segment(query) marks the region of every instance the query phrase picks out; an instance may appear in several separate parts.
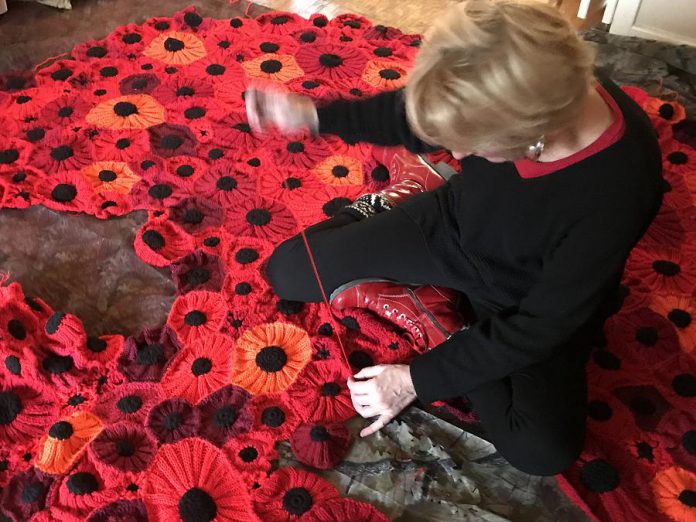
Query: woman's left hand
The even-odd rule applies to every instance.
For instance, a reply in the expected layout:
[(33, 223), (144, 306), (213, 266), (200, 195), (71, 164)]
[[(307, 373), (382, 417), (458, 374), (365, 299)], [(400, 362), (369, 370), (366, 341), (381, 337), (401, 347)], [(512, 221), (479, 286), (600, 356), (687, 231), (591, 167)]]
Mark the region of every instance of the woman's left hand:
[(365, 437), (381, 429), (417, 397), (411, 378), (409, 366), (402, 364), (384, 364), (364, 368), (353, 376), (348, 379), (347, 384), (350, 391), (353, 405), (357, 412), (364, 418), (379, 416), (377, 420), (360, 432), (360, 437)]

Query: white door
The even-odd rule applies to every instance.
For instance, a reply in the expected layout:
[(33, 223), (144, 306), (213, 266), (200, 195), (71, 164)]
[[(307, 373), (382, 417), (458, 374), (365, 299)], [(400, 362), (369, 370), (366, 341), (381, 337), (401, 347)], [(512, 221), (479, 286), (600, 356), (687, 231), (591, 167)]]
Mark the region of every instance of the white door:
[[(610, 33), (617, 34), (639, 36), (645, 38), (662, 40), (674, 43), (696, 45), (696, 0), (609, 0), (604, 22), (609, 22), (608, 18), (611, 19)], [(612, 20), (611, 11), (614, 7)]]

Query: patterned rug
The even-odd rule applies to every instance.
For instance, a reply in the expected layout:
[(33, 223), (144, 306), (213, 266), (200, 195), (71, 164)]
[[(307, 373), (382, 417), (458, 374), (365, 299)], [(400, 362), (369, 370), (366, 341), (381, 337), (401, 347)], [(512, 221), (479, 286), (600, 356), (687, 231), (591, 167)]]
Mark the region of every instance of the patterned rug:
[[(245, 117), (243, 93), (250, 80), (276, 82), (321, 101), (342, 98), (356, 99), (403, 85), (421, 39), (352, 15), (303, 19), (291, 13), (267, 13), (255, 19), (205, 20), (190, 8), (173, 16), (121, 27), (102, 40), (77, 45), (68, 58), (0, 80), (0, 203), (10, 209), (40, 204), (61, 212), (82, 212), (104, 219), (146, 208), (149, 218), (137, 234), (134, 249), (145, 263), (170, 269), (178, 294), (165, 324), (135, 336), (88, 336), (80, 319), (25, 294), (16, 282), (0, 288), (0, 478), (3, 520), (62, 520), (305, 521), (388, 520), (375, 507), (340, 496), (332, 485), (306, 469), (277, 467), (275, 441), (290, 440), (295, 457), (310, 468), (327, 469), (339, 463), (352, 441), (343, 423), (355, 415), (345, 381), (355, 370), (372, 364), (408, 361), (415, 353), (402, 334), (360, 309), (333, 318), (324, 306), (278, 299), (262, 276), (262, 265), (276, 244), (309, 225), (329, 217), (361, 193), (381, 189), (389, 183), (388, 171), (372, 157), (370, 146), (329, 137), (252, 135)], [(685, 118), (680, 105), (651, 98), (638, 89), (626, 89), (652, 117), (664, 149), (666, 201), (661, 213), (627, 264), (624, 307), (607, 325), (606, 343), (595, 351), (590, 366), (589, 434), (586, 452), (561, 481), (574, 500), (603, 520), (693, 520), (696, 509), (694, 398), (696, 394), (696, 365), (691, 351), (696, 344), (695, 300), (696, 151), (672, 138), (672, 125)], [(432, 159), (454, 161), (444, 154)]]

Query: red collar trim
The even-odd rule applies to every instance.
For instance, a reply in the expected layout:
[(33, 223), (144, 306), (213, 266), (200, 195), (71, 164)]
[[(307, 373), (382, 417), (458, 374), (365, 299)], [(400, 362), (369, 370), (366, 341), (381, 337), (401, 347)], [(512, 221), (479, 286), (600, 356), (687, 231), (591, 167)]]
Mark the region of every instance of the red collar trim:
[(592, 143), (583, 149), (565, 158), (550, 162), (536, 162), (526, 159), (516, 160), (514, 164), (521, 178), (534, 178), (546, 175), (565, 168), (581, 161), (597, 153), (615, 143), (622, 137), (625, 131), (625, 121), (622, 113), (616, 101), (606, 90), (603, 86), (598, 85), (597, 90), (610, 107), (614, 117), (613, 123)]

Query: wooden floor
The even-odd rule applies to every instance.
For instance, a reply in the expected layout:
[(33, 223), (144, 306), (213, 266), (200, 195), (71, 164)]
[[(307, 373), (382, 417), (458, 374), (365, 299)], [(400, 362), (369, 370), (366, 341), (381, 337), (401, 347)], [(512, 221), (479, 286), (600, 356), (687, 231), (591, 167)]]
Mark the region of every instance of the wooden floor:
[[(269, 7), (275, 10), (284, 10), (294, 12), (306, 17), (314, 13), (320, 12), (331, 18), (344, 13), (355, 13), (363, 15), (375, 23), (394, 26), (406, 32), (413, 33), (422, 33), (432, 25), (433, 21), (450, 7), (463, 0), (255, 0), (255, 3)], [(581, 20), (576, 17), (580, 0), (551, 0), (551, 3), (560, 4), (561, 11), (570, 18), (578, 29), (585, 29), (600, 23), (602, 17), (601, 1), (592, 1), (593, 7), (587, 20)]]

